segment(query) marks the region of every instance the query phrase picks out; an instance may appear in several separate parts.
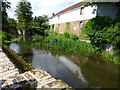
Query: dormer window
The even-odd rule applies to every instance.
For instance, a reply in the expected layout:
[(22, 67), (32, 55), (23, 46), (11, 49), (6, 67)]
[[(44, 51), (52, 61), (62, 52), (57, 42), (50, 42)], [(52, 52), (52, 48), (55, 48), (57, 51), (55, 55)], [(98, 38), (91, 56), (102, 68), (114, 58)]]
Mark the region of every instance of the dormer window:
[(80, 15), (83, 15), (84, 14), (83, 11), (84, 8), (82, 6), (80, 9)]

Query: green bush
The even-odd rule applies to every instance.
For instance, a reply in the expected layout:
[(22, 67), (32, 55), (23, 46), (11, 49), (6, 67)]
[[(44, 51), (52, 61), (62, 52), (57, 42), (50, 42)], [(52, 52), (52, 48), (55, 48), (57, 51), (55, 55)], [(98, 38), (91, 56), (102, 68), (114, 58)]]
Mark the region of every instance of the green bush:
[(70, 38), (70, 34), (68, 32), (64, 32), (63, 34), (66, 38)]
[(32, 41), (34, 42), (43, 40), (43, 36), (35, 34), (35, 35), (32, 36)]
[(84, 30), (86, 33), (90, 38), (92, 44), (100, 48), (100, 49), (104, 49), (104, 44), (110, 43), (116, 46), (117, 48), (120, 42), (120, 29), (119, 31), (120, 27), (120, 21), (119, 23), (116, 19), (112, 19), (107, 17), (98, 16), (98, 17), (91, 19), (87, 22), (85, 27)]
[[(49, 48), (57, 50), (63, 50), (67, 52), (65, 53), (71, 53), (82, 54), (88, 52), (94, 52), (94, 49), (91, 44), (81, 41), (77, 38), (79, 37), (75, 35), (71, 38), (73, 39), (65, 37), (65, 35), (63, 34), (56, 34), (58, 35), (54, 34), (50, 34), (52, 35), (47, 37), (43, 40), (45, 41), (33, 43), (34, 46), (41, 47), (49, 47), (47, 48), (51, 49)], [(70, 36), (72, 36), (71, 34)]]
[(6, 40), (10, 41), (12, 37), (12, 35), (10, 33), (2, 32), (2, 39), (3, 41)]
[(11, 41), (12, 35), (10, 33), (2, 32), (0, 34), (0, 40), (2, 40), (1, 44), (2, 43), (9, 43)]
[(73, 34), (70, 36), (71, 40), (78, 40), (80, 38), (76, 35)]

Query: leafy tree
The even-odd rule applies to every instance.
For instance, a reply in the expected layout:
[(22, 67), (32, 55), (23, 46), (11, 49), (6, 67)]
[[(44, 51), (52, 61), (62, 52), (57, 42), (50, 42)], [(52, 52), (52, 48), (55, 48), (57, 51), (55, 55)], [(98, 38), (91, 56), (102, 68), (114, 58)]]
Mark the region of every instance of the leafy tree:
[(8, 18), (8, 23), (11, 24), (16, 24), (18, 22), (13, 18)]
[(47, 30), (51, 27), (47, 24), (48, 18), (45, 14), (44, 16), (41, 16), (33, 18), (33, 20), (31, 24), (32, 24), (32, 30), (33, 34), (39, 34), (44, 36), (45, 34), (46, 36), (46, 30)]
[[(32, 8), (30, 2), (29, 2), (26, 0), (21, 0), (16, 7), (17, 8), (15, 12), (16, 12), (16, 15), (18, 20), (17, 27), (18, 29), (23, 31), (26, 32), (30, 32), (31, 26), (30, 28), (30, 23), (32, 20), (32, 14), (33, 14), (31, 10)], [(25, 32), (25, 34), (26, 34), (26, 33)]]
[(10, 7), (10, 2), (6, 1), (8, 0), (3, 0), (2, 3), (1, 12), (2, 10), (2, 30), (8, 32), (7, 30), (8, 28), (8, 24), (7, 20), (8, 16), (7, 13), (7, 9), (11, 8)]

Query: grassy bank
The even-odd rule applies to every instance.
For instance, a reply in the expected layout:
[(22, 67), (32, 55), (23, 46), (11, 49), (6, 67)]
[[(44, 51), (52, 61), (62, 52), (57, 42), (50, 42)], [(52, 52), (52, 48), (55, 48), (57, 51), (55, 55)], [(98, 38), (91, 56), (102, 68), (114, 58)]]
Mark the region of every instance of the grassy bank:
[(44, 47), (50, 49), (58, 50), (62, 50), (66, 51), (64, 53), (66, 54), (70, 53), (79, 55), (83, 54), (83, 55), (87, 54), (86, 55), (90, 53), (96, 53), (101, 55), (107, 59), (105, 60), (108, 60), (117, 64), (120, 63), (119, 58), (119, 56), (115, 54), (111, 54), (105, 51), (100, 52), (99, 49), (100, 48), (94, 47), (91, 43), (87, 43), (83, 41), (81, 41), (77, 35), (73, 35), (66, 33), (62, 34), (52, 33), (48, 36), (47, 37), (43, 37), (39, 35), (35, 35), (32, 37), (33, 45), (34, 46), (39, 48)]
[(80, 40), (78, 36), (74, 35), (59, 34), (54, 33), (52, 34), (47, 37), (46, 36), (43, 40), (43, 37), (38, 35), (33, 36), (33, 43), (34, 41), (33, 45), (37, 47), (45, 47), (51, 49), (49, 48), (57, 50), (63, 50), (67, 52), (65, 53), (74, 53), (79, 54), (77, 53), (81, 54), (89, 52), (96, 52), (93, 50), (95, 50), (92, 46), (91, 44), (81, 41)]

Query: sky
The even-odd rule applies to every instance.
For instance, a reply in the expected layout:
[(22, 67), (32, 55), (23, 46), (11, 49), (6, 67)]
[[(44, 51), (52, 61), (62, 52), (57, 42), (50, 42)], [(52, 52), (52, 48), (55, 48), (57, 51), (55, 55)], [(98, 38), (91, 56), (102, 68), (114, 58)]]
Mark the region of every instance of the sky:
[[(30, 2), (32, 7), (33, 17), (36, 16), (48, 15), (48, 17), (52, 16), (53, 11), (55, 13), (57, 13), (62, 10), (68, 7), (77, 3), (81, 1), (84, 1), (82, 0), (26, 0)], [(15, 14), (16, 6), (20, 0), (6, 0), (10, 2), (11, 2), (11, 7), (12, 8), (8, 9), (8, 17), (13, 18), (17, 19), (16, 18)]]

